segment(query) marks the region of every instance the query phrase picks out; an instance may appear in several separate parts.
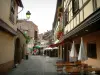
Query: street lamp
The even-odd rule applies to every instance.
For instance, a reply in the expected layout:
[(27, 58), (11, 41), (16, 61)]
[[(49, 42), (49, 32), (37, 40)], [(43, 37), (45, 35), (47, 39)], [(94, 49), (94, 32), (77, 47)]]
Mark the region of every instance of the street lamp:
[(27, 19), (29, 19), (31, 14), (30, 11), (27, 11), (26, 15)]

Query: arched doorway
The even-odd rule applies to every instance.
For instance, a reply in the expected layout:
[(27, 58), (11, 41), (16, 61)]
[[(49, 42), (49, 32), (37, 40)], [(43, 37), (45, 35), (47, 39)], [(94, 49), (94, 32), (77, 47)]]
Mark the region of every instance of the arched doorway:
[(25, 44), (23, 44), (22, 51), (22, 59), (24, 59), (25, 53)]
[(20, 61), (21, 57), (20, 59), (20, 39), (18, 37), (15, 42), (15, 46), (14, 57), (14, 64), (16, 64), (20, 63), (21, 59)]

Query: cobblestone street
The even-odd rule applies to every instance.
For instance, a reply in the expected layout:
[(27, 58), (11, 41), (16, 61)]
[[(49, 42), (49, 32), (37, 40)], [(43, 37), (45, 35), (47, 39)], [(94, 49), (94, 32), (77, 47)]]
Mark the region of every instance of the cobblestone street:
[(8, 75), (57, 75), (56, 68), (54, 65), (57, 59), (58, 58), (53, 58), (42, 56), (29, 56), (29, 59), (27, 60), (23, 60), (22, 63), (17, 66), (18, 67), (14, 69), (10, 72), (9, 73)]

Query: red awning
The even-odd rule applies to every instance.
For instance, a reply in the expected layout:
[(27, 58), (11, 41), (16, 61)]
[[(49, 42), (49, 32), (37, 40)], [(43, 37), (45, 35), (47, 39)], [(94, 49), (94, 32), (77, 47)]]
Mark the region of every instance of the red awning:
[(50, 47), (56, 47), (60, 45), (63, 45), (64, 43), (64, 41), (61, 42), (56, 44), (52, 44), (48, 46)]

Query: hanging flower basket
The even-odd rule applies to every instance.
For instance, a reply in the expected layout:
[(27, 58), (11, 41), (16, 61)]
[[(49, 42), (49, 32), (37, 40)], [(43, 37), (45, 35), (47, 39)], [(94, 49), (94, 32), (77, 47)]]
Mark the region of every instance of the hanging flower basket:
[(57, 34), (57, 39), (60, 39), (61, 36), (63, 36), (63, 32), (61, 31), (60, 30)]

